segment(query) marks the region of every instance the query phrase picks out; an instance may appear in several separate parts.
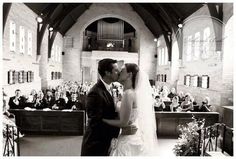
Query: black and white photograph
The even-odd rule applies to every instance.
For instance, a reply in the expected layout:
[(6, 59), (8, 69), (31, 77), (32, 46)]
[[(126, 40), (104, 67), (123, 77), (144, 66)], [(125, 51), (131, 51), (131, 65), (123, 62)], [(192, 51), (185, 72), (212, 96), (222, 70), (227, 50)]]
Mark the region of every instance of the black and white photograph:
[(162, 158), (195, 157), (199, 158), (207, 157), (218, 158), (233, 157), (235, 153), (234, 120), (234, 75), (235, 63), (234, 59), (235, 45), (235, 1), (196, 1), (170, 1), (166, 0), (128, 1), (117, 0), (103, 1), (87, 1), (83, 0), (65, 1), (44, 0), (38, 1), (5, 1), (1, 2), (2, 23), (0, 63), (1, 93), (1, 151), (1, 157), (62, 157), (66, 158), (75, 157), (157, 157)]

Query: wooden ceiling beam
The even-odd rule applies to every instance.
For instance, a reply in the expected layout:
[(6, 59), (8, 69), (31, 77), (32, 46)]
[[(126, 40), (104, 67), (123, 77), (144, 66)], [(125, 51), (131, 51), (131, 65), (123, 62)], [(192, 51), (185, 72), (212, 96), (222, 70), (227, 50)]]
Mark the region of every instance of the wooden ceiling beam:
[[(160, 28), (160, 33), (153, 34), (155, 35), (153, 36), (160, 37), (158, 36), (163, 35), (165, 40), (168, 52), (169, 57), (168, 61), (171, 61), (172, 47), (172, 39), (171, 35), (167, 35), (169, 34), (165, 32), (163, 27), (160, 23), (153, 15), (155, 15), (155, 13), (152, 13), (154, 12), (149, 9), (151, 8), (146, 8), (140, 4), (132, 4), (132, 6), (135, 10), (142, 18), (144, 20), (145, 24), (149, 24), (148, 20), (144, 17), (143, 16), (144, 12), (148, 13), (150, 18), (152, 18), (158, 26), (156, 26), (154, 27)], [(154, 32), (158, 32), (155, 29), (150, 31)], [(148, 26), (148, 28), (152, 28), (154, 26)], [(140, 12), (141, 10), (141, 14)]]
[(5, 26), (9, 12), (11, 7), (12, 3), (3, 3), (3, 31), (4, 33)]
[[(183, 17), (179, 17), (181, 16), (177, 14), (173, 11), (175, 10), (171, 8), (174, 8), (169, 4), (158, 4), (158, 5), (163, 12), (164, 13), (170, 17), (172, 21), (175, 25), (178, 25), (179, 21), (180, 20), (178, 19)], [(177, 17), (175, 16), (177, 15)]]
[[(213, 25), (215, 37), (216, 41), (217, 41), (216, 46), (216, 50), (218, 51), (222, 51), (223, 41), (223, 29), (219, 30), (218, 28), (219, 26), (217, 25), (221, 24), (221, 28), (223, 28), (223, 4), (221, 3), (209, 3), (207, 4), (211, 17), (213, 17), (212, 19), (213, 23), (212, 23)], [(219, 23), (216, 24), (214, 21), (216, 20), (214, 18), (218, 19)]]
[[(172, 4), (167, 4), (170, 9), (171, 9), (174, 14), (171, 14), (175, 16), (175, 19), (179, 20), (180, 17), (182, 19), (184, 17), (181, 12), (171, 5), (174, 5)], [(177, 18), (176, 16), (177, 14)]]
[(162, 27), (163, 29), (163, 31), (168, 32), (172, 32), (171, 28), (172, 28), (171, 24), (165, 21), (161, 15), (150, 5), (148, 4), (144, 4), (146, 5), (142, 5), (158, 22)]
[(59, 15), (57, 15), (57, 16), (51, 23), (50, 25), (57, 30), (61, 29), (59, 28), (58, 28), (63, 19), (69, 14), (70, 14), (71, 10), (72, 12), (74, 8), (75, 9), (78, 5), (74, 4), (71, 4), (71, 5), (67, 7), (64, 5), (63, 4), (63, 8), (64, 8), (62, 12), (61, 11)]
[(42, 24), (39, 24), (38, 22), (37, 33), (37, 55), (41, 55), (41, 46), (44, 34), (48, 24), (50, 20), (50, 18), (53, 13), (58, 6), (60, 4), (56, 3), (58, 4), (53, 4), (46, 7), (42, 12), (43, 15), (42, 15), (43, 20)]
[[(70, 24), (69, 23), (68, 27), (64, 28), (66, 27), (63, 27), (59, 28), (61, 34), (64, 35), (65, 35), (65, 34), (74, 24), (77, 20), (84, 12), (85, 11), (89, 8), (92, 3), (87, 3), (85, 4), (81, 4), (81, 5), (76, 7), (72, 10), (62, 19), (61, 20), (59, 24), (58, 22), (58, 27), (60, 27), (65, 19), (68, 17), (74, 22)], [(73, 12), (77, 9), (83, 10), (82, 11), (80, 14), (76, 15), (76, 20), (75, 17), (72, 16), (72, 12)]]

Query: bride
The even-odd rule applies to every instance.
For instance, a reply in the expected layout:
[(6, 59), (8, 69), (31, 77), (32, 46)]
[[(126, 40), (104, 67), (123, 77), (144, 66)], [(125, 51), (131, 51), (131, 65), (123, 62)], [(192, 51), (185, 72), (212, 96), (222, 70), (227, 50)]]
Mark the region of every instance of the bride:
[(156, 125), (154, 110), (152, 100), (151, 87), (147, 75), (139, 69), (137, 65), (131, 63), (129, 64), (125, 64), (121, 71), (118, 81), (124, 86), (124, 92), (121, 103), (119, 115), (120, 115), (120, 119), (118, 120), (103, 119), (104, 122), (111, 125), (116, 126), (121, 128), (121, 132), (117, 139), (114, 138), (111, 143), (110, 150), (111, 148), (110, 156), (147, 156), (156, 155), (157, 148)]

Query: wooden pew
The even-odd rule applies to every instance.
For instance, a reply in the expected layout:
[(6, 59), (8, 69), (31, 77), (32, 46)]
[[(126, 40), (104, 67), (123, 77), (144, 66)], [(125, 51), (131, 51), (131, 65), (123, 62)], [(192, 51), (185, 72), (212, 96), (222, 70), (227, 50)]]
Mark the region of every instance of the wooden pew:
[(48, 111), (38, 110), (31, 111), (19, 109), (10, 109), (9, 111), (15, 115), (16, 123), (16, 124), (22, 133), (29, 134), (40, 134), (65, 135), (82, 135), (84, 134), (85, 126), (85, 112), (80, 110), (76, 111), (70, 111), (72, 112), (57, 110), (52, 110)]
[(170, 137), (177, 138), (179, 134), (178, 126), (181, 125), (183, 125), (192, 121), (193, 119), (192, 120), (193, 114), (197, 119), (201, 119), (205, 118), (205, 126), (213, 125), (215, 123), (219, 122), (219, 113), (217, 112), (155, 112), (156, 117), (157, 129), (157, 136), (160, 137)]

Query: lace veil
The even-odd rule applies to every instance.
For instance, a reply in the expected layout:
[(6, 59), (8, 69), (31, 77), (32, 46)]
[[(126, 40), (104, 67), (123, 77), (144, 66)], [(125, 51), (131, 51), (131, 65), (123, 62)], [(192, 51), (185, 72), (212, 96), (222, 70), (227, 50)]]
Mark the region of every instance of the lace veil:
[(143, 143), (144, 147), (144, 155), (155, 155), (156, 150), (157, 152), (157, 148), (158, 142), (157, 144), (156, 126), (155, 111), (154, 111), (152, 95), (152, 90), (151, 86), (149, 82), (149, 79), (147, 75), (144, 71), (140, 70), (139, 71), (136, 76), (135, 85), (135, 89), (137, 105), (138, 115), (138, 125), (140, 130)]

